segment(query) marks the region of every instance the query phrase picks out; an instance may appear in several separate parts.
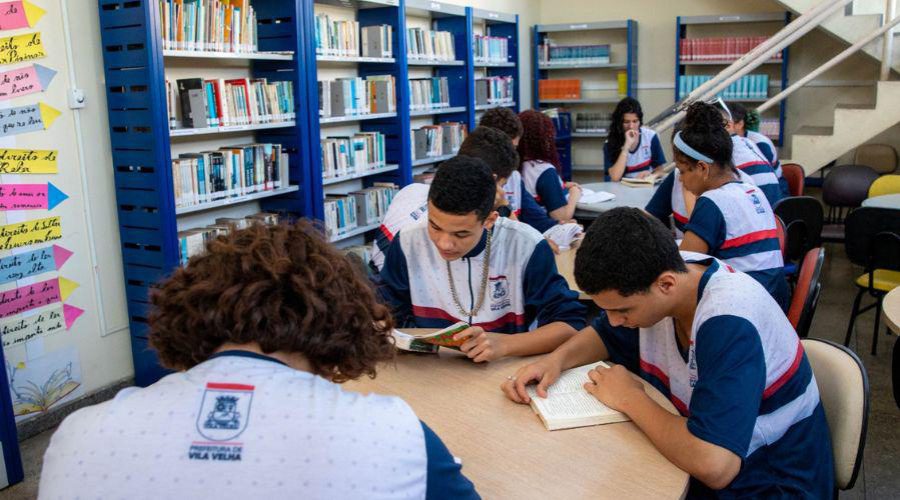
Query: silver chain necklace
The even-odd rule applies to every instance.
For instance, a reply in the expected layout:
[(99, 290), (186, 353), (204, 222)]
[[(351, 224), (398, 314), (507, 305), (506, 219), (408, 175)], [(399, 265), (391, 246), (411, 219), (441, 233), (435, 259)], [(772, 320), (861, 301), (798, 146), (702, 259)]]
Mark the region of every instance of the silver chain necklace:
[(480, 310), (483, 304), (486, 292), (489, 273), (489, 263), (491, 251), (491, 246), (493, 230), (490, 230), (488, 233), (482, 269), (482, 276), (480, 288), (477, 301), (474, 307), (470, 312), (463, 308), (459, 299), (452, 274), (450, 261), (445, 261), (452, 299), (459, 312), (466, 318), (474, 317)]

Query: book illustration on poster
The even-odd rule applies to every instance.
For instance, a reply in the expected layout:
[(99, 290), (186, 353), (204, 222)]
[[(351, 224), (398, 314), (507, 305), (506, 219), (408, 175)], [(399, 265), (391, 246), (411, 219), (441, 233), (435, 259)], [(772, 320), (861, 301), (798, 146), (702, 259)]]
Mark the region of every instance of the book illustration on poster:
[(58, 277), (12, 289), (0, 293), (0, 318), (6, 318), (30, 310), (67, 300), (78, 284), (75, 282), (62, 277)]
[(51, 183), (47, 182), (43, 184), (0, 184), (0, 211), (29, 210), (42, 209), (51, 210), (69, 197)]
[(60, 245), (54, 245), (27, 252), (0, 258), (0, 284), (7, 283), (32, 276), (57, 271), (69, 260), (73, 253)]
[(74, 398), (80, 392), (81, 382), (81, 370), (78, 351), (74, 346), (49, 353), (34, 359), (17, 361), (7, 359), (6, 370), (12, 398), (14, 415), (20, 417), (45, 412), (58, 403)]
[(83, 314), (85, 310), (66, 304), (58, 304), (49, 308), (41, 310), (37, 314), (0, 321), (0, 334), (2, 334), (2, 345), (4, 349), (13, 346), (20, 345), (33, 339), (52, 335), (70, 330), (75, 321)]
[(39, 244), (57, 240), (62, 238), (60, 217), (56, 216), (0, 226), (0, 250), (9, 250), (25, 246)]
[(549, 431), (621, 422), (631, 420), (624, 414), (610, 408), (599, 401), (584, 389), (584, 384), (590, 381), (587, 373), (599, 366), (609, 368), (608, 364), (601, 361), (596, 363), (578, 367), (563, 371), (559, 379), (547, 389), (547, 398), (541, 398), (537, 393), (536, 386), (532, 385), (525, 387), (531, 400), (531, 406)]
[(57, 162), (58, 152), (54, 150), (7, 149), (0, 149), (0, 174), (53, 174), (58, 173), (58, 166)]
[(0, 30), (9, 30), (34, 27), (39, 20), (43, 17), (46, 12), (45, 10), (26, 0), (16, 0), (9, 2), (4, 2), (0, 3)]
[(41, 103), (4, 109), (0, 109), (0, 137), (3, 137), (37, 131), (42, 131), (50, 128), (55, 120), (61, 115), (60, 111), (42, 102)]
[(38, 64), (0, 73), (0, 100), (4, 100), (44, 91), (48, 88), (57, 71)]
[(40, 31), (7, 37), (0, 38), (0, 65), (11, 64), (25, 62), (46, 57), (46, 53), (42, 41)]

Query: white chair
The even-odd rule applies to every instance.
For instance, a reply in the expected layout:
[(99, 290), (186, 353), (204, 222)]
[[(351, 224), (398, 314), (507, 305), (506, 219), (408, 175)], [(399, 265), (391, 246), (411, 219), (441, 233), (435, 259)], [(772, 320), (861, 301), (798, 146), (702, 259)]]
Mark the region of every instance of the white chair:
[(866, 371), (858, 357), (849, 349), (839, 344), (821, 339), (807, 338), (801, 340), (816, 379), (830, 431), (834, 458), (835, 476), (835, 487), (840, 490), (848, 490), (853, 488), (861, 465), (866, 438), (869, 403), (869, 387)]

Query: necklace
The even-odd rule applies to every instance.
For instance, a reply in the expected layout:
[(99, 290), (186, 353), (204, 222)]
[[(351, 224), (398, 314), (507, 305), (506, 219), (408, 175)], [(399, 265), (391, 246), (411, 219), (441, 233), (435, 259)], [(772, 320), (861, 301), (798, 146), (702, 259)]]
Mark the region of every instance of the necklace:
[(445, 261), (452, 299), (459, 312), (466, 318), (473, 318), (480, 310), (484, 301), (489, 273), (489, 263), (491, 251), (491, 246), (493, 230), (489, 230), (484, 255), (482, 270), (482, 275), (478, 298), (473, 309), (469, 310), (464, 309), (458, 297), (449, 261)]

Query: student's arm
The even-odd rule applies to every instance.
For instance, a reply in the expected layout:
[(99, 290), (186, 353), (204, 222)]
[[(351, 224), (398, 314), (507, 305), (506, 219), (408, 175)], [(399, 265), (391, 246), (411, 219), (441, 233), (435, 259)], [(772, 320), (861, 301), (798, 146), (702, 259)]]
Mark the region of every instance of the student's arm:
[[(773, 206), (782, 199), (781, 185), (777, 183), (774, 183), (758, 186), (763, 193), (770, 205)], [(776, 181), (778, 176), (775, 176)], [(774, 170), (773, 173), (774, 176)]]
[(524, 182), (521, 189), (521, 210), (519, 220), (531, 226), (542, 233), (543, 233), (560, 222), (550, 217), (545, 209), (536, 202), (533, 197), (524, 187)]
[(760, 142), (755, 144), (760, 151), (773, 168), (774, 168), (776, 164), (774, 152), (772, 150), (766, 142)]
[(661, 145), (658, 135), (654, 135), (651, 141), (651, 166), (653, 167), (652, 174), (658, 174), (667, 163), (664, 151)]
[(384, 302), (391, 308), (394, 319), (398, 327), (406, 325), (412, 316), (412, 310), (407, 262), (401, 244), (400, 235), (398, 232), (387, 249), (382, 269), (380, 273), (381, 284), (378, 288), (379, 294)]
[(673, 171), (667, 175), (654, 193), (645, 208), (645, 210), (659, 220), (668, 227), (670, 226), (670, 217), (672, 214), (672, 190), (674, 183), (675, 172)]
[(761, 344), (755, 327), (746, 320), (735, 316), (716, 316), (704, 322), (697, 331), (696, 356), (699, 378), (694, 388), (687, 418), (667, 412), (647, 395), (641, 383), (630, 376), (624, 368), (617, 366), (610, 369), (599, 368), (589, 373), (592, 382), (584, 387), (602, 402), (627, 414), (667, 459), (714, 490), (727, 487), (740, 471), (742, 460), (748, 453), (765, 385), (765, 363)]
[(575, 206), (580, 198), (580, 188), (572, 188), (567, 201), (556, 170), (547, 168), (538, 178), (535, 185), (535, 189), (543, 204), (546, 208), (550, 216), (558, 221), (568, 220), (573, 218), (575, 210)]
[(611, 181), (616, 182), (620, 181), (625, 174), (628, 155), (630, 150), (636, 144), (640, 137), (640, 133), (638, 131), (630, 130), (625, 132), (625, 136), (624, 143), (618, 155), (607, 170), (607, 174), (609, 175)]
[(719, 249), (724, 242), (725, 230), (725, 222), (724, 217), (718, 207), (709, 198), (699, 197), (695, 205), (689, 221), (685, 228), (685, 235), (680, 247), (681, 250), (708, 254), (712, 255)]
[(424, 434), (427, 458), (426, 500), (449, 499), (479, 499), (480, 497), (476, 491), (474, 486), (462, 473), (462, 466), (456, 462), (443, 442), (425, 423), (420, 421)]

